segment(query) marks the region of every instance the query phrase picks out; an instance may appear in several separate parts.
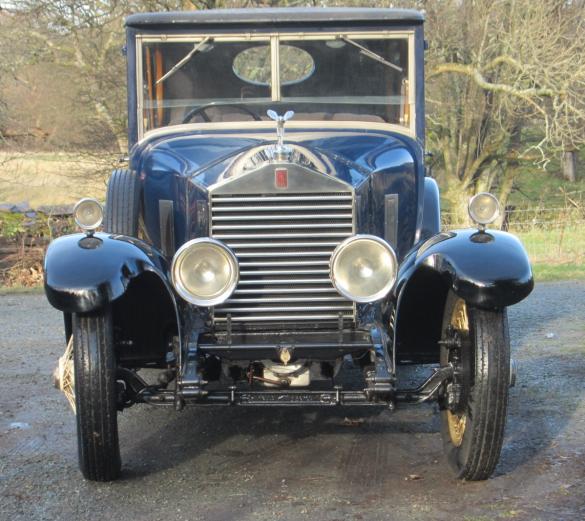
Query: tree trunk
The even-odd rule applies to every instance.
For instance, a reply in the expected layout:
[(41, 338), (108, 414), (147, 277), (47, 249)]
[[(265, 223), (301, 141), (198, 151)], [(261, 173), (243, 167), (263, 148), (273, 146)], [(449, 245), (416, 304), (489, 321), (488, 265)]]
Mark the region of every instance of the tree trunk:
[(448, 202), (449, 225), (450, 228), (464, 228), (470, 226), (470, 219), (468, 213), (468, 203), (470, 195), (465, 189), (462, 183), (456, 183), (452, 181), (447, 189), (444, 193), (444, 199)]
[(577, 157), (576, 150), (564, 150), (562, 157), (562, 168), (563, 178), (568, 181), (572, 183), (576, 182), (577, 178)]

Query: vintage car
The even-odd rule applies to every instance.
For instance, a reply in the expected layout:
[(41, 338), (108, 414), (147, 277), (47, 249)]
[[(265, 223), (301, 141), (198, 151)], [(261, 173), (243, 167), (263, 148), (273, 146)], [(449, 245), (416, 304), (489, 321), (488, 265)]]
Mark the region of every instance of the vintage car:
[[(104, 210), (95, 199), (80, 200), (73, 213), (82, 233), (61, 237), (50, 244), (45, 261), (45, 290), (50, 303), (64, 314), (67, 349), (56, 371), (56, 384), (66, 392), (76, 411), (80, 468), (87, 480), (114, 480), (121, 472), (117, 412), (139, 403), (182, 409), (187, 406), (372, 406), (374, 412), (405, 404), (438, 401), (446, 457), (459, 479), (484, 480), (493, 472), (501, 451), (509, 387), (513, 381), (506, 308), (524, 299), (533, 289), (532, 271), (523, 246), (512, 234), (485, 228), (498, 217), (499, 203), (493, 195), (481, 192), (468, 202), (473, 228), (441, 232), (438, 184), (425, 173), (424, 50), (423, 15), (417, 11), (389, 9), (296, 9), (222, 10), (131, 15), (126, 21), (130, 152), (127, 167), (111, 173)], [(398, 364), (429, 364), (428, 373), (412, 386), (399, 381)]]

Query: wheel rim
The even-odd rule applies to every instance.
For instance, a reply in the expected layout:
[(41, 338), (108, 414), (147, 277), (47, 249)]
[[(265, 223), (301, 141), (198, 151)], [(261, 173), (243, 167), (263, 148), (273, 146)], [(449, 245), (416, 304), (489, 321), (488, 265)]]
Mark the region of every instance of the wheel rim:
[[(447, 408), (447, 421), (450, 439), (453, 445), (459, 447), (462, 443), (467, 421), (467, 413), (455, 413)], [(466, 303), (463, 299), (457, 299), (451, 315), (450, 326), (463, 337), (468, 337), (469, 333), (469, 320)]]
[(54, 372), (55, 384), (58, 389), (61, 390), (67, 399), (70, 406), (74, 413), (76, 413), (75, 388), (75, 380), (73, 354), (74, 348), (73, 335), (71, 335), (66, 347), (64, 354), (59, 358), (57, 367)]

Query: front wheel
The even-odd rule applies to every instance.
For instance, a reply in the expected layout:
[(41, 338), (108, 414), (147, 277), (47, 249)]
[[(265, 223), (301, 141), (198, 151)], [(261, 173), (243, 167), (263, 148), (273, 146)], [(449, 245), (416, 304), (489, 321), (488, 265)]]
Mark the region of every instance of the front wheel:
[(94, 481), (110, 481), (119, 477), (121, 465), (118, 436), (116, 365), (111, 312), (107, 309), (96, 313), (73, 315), (75, 393), (79, 464), (83, 475), (86, 479)]
[(445, 306), (440, 357), (441, 366), (452, 364), (454, 368), (454, 379), (445, 387), (441, 402), (441, 430), (445, 452), (450, 465), (458, 478), (471, 481), (487, 479), (493, 472), (498, 462), (502, 446), (506, 419), (510, 373), (510, 350), (506, 310), (490, 311), (470, 307), (454, 294), (450, 292)]

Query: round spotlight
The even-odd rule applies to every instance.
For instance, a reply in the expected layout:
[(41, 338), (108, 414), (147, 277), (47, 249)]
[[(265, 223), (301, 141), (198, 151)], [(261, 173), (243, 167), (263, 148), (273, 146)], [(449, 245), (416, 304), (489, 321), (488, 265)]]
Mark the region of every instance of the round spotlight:
[(349, 299), (359, 303), (373, 302), (384, 298), (389, 292), (395, 283), (397, 271), (397, 261), (395, 253), (391, 246), (385, 241), (375, 236), (367, 235), (356, 235), (347, 239), (338, 246), (333, 253), (330, 263), (330, 277), (333, 284), (339, 293)]
[(468, 206), (468, 211), (471, 218), (474, 222), (482, 226), (484, 226), (493, 222), (497, 219), (500, 214), (500, 206), (496, 197), (489, 193), (483, 192), (477, 194), (470, 199)]
[(185, 243), (175, 254), (171, 268), (171, 276), (174, 287), (182, 298), (195, 305), (207, 307), (219, 304), (227, 300), (234, 290), (239, 280), (239, 269), (237, 259), (231, 250), (221, 242), (210, 238), (198, 238)]
[(89, 198), (83, 198), (75, 206), (73, 212), (74, 219), (77, 225), (82, 229), (86, 231), (95, 231), (101, 224), (103, 220), (103, 208), (97, 200)]

